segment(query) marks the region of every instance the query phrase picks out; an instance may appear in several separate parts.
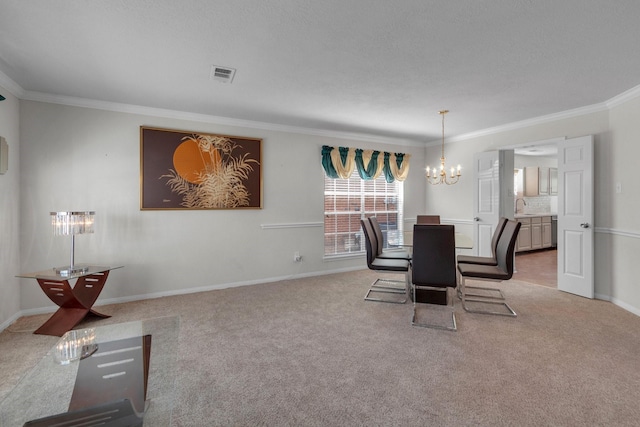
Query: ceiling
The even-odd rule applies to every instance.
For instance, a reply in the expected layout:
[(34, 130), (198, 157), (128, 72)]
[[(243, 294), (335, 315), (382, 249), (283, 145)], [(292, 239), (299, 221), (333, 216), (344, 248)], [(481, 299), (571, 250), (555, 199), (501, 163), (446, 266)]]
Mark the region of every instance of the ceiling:
[(547, 144), (531, 145), (520, 147), (514, 149), (514, 154), (519, 155), (527, 156), (544, 157), (556, 157), (558, 152), (556, 143), (552, 144)]
[[(450, 109), (445, 123), (447, 138), (602, 103), (640, 84), (640, 56), (638, 52), (640, 4), (637, 0), (454, 0), (321, 0), (122, 0), (118, 1), (50, 0), (0, 0), (0, 82), (26, 99), (80, 99), (164, 109), (244, 121), (341, 134), (347, 133), (418, 142), (437, 140), (441, 134), (440, 109)], [(232, 83), (223, 83), (210, 79), (212, 65), (237, 69)]]

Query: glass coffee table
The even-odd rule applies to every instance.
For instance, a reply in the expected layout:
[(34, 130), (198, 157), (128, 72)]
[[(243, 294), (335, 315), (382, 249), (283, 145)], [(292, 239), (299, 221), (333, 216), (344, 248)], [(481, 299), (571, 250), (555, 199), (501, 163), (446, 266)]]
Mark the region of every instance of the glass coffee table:
[[(0, 426), (22, 426), (27, 422), (68, 412), (73, 400), (74, 390), (79, 373), (79, 365), (98, 355), (101, 343), (105, 349), (115, 342), (124, 342), (124, 340), (151, 336), (150, 355), (144, 409), (143, 425), (147, 426), (170, 425), (175, 397), (175, 374), (180, 324), (179, 317), (174, 316), (101, 326), (89, 329), (97, 344), (98, 351), (84, 359), (61, 364), (59, 354), (60, 343), (56, 344), (20, 381), (0, 404)], [(129, 399), (124, 390), (120, 399)], [(83, 331), (89, 328), (77, 329)], [(99, 402), (106, 404), (111, 402)]]

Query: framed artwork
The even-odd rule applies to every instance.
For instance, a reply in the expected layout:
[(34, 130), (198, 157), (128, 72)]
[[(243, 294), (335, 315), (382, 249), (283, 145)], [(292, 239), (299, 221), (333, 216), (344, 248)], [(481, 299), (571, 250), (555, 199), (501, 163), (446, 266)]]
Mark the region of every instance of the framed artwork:
[(153, 128), (141, 126), (140, 131), (141, 163), (141, 210), (182, 209), (262, 209), (262, 198), (261, 139), (204, 133)]

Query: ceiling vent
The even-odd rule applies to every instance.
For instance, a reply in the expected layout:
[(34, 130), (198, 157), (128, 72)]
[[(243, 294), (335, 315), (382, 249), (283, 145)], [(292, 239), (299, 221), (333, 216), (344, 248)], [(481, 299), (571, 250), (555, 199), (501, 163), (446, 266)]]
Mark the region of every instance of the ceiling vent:
[(224, 83), (231, 83), (235, 75), (236, 70), (233, 68), (213, 65), (211, 68), (210, 79), (216, 81)]

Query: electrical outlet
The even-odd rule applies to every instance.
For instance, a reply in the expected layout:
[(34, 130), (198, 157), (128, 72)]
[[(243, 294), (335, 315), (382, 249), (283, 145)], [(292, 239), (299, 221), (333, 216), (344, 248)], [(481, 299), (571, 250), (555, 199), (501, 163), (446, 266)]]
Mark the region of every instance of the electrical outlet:
[(619, 182), (615, 184), (615, 192), (619, 194), (622, 193), (621, 183)]
[(297, 250), (294, 254), (294, 262), (300, 262), (302, 261), (302, 257), (298, 251)]

